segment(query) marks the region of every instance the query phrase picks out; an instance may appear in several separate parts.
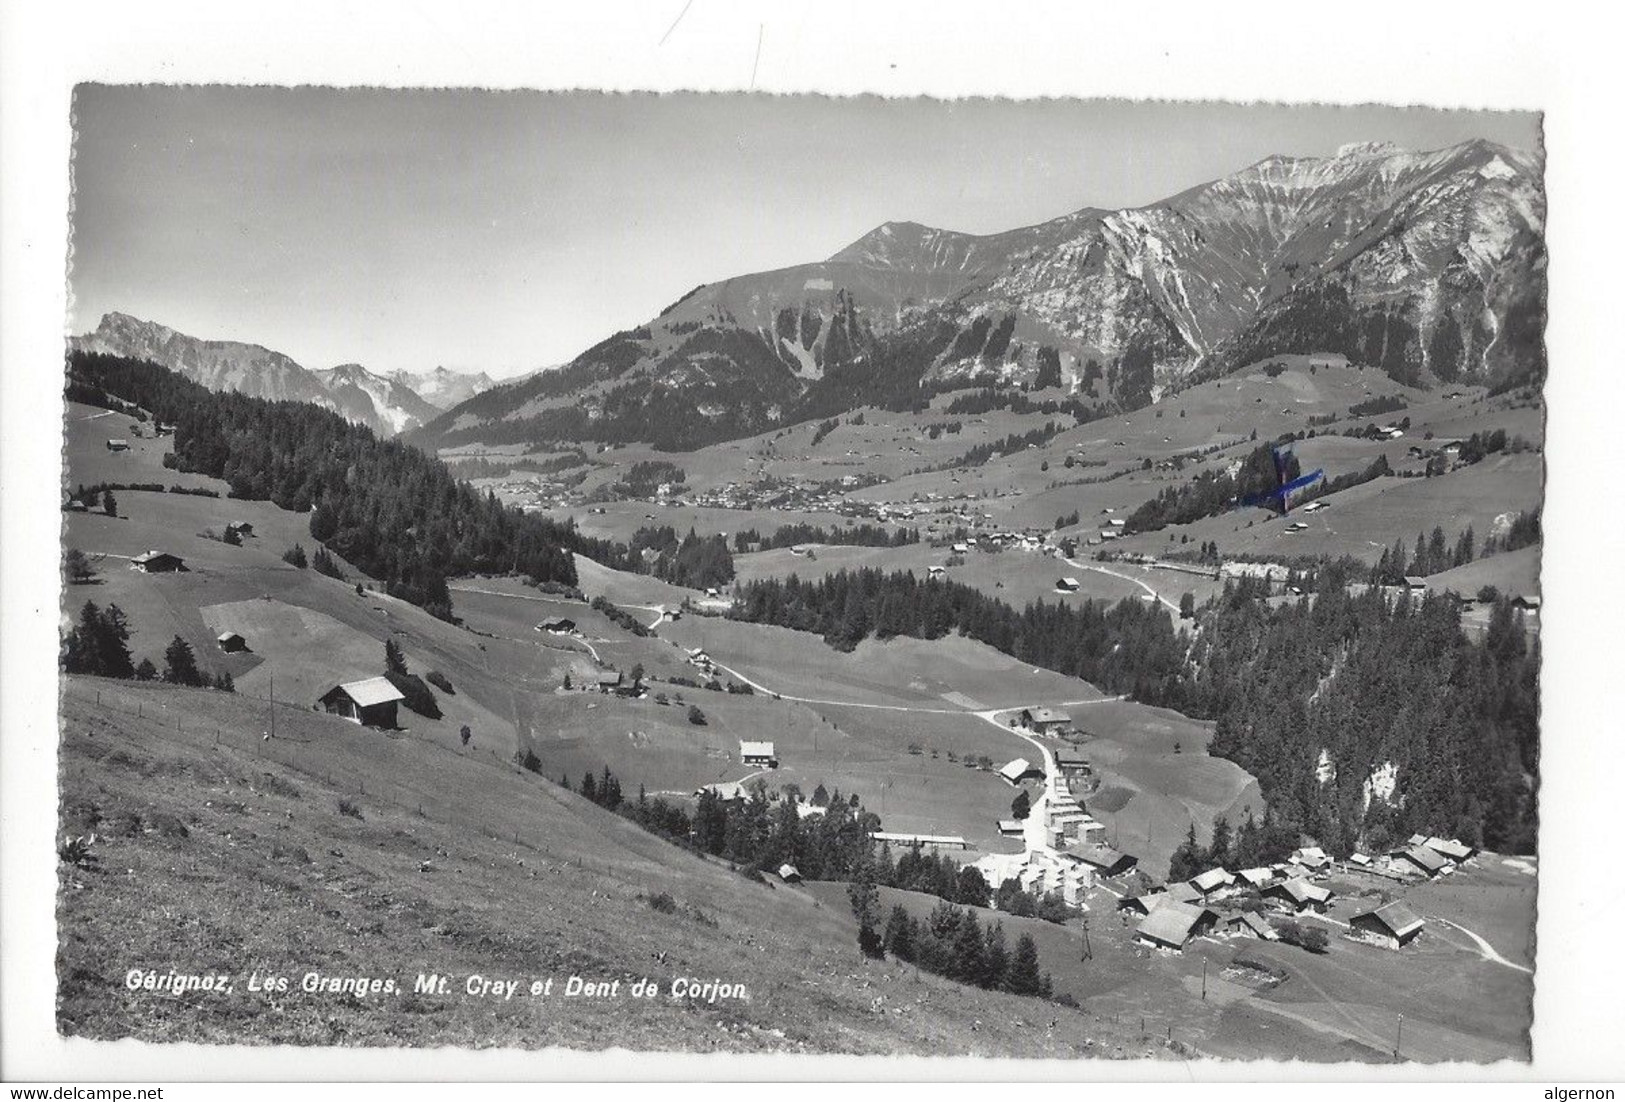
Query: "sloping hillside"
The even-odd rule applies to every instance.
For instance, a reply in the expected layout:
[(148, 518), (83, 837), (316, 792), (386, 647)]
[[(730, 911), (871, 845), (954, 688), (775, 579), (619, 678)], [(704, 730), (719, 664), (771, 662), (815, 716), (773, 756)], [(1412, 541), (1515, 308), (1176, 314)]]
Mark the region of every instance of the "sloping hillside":
[[(263, 703), (216, 692), (69, 677), (63, 687), (62, 831), (96, 838), (83, 865), (62, 863), (59, 1028), (68, 1035), (165, 1041), (679, 1048), (691, 1050), (1075, 1056), (1117, 1049), (1114, 1024), (1057, 1005), (968, 989), (895, 963), (865, 963), (856, 950), (849, 916), (795, 887), (764, 884), (687, 852), (477, 747), (456, 752), (294, 709), (278, 716), (275, 740), (259, 737), (268, 720)], [(129, 971), (229, 976), (230, 990), (168, 994), (128, 988)], [(334, 978), (394, 980), (395, 992), (361, 995), (303, 991), (311, 972)], [(744, 985), (744, 998), (672, 997), (670, 985), (679, 978)], [(571, 975), (621, 985), (617, 997), (565, 997)], [(521, 983), (512, 999), (467, 994), (469, 976)], [(413, 993), (420, 972), (451, 978), (445, 995)], [(644, 976), (661, 984), (658, 998), (633, 999), (629, 985)], [(287, 992), (249, 990), (274, 975), (289, 980)], [(532, 997), (529, 984), (554, 977), (553, 994)]]

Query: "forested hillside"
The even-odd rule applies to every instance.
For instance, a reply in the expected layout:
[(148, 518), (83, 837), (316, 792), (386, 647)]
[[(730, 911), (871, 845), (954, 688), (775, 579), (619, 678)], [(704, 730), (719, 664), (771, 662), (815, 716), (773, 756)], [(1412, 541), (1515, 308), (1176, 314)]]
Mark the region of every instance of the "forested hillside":
[[(1505, 599), (1498, 601), (1482, 644), (1467, 640), (1453, 599), (1431, 595), (1417, 606), (1406, 600), (1390, 603), (1375, 587), (1352, 597), (1335, 571), (1327, 570), (1314, 597), (1270, 608), (1251, 582), (1231, 589), (1205, 612), (1188, 679), (1187, 713), (1218, 721), (1209, 752), (1232, 759), (1257, 776), (1276, 813), (1342, 853), (1362, 838), (1375, 847), (1417, 832), (1454, 836), (1504, 852), (1533, 852), (1538, 780), (1538, 641), (1529, 640), (1517, 613)], [(1390, 798), (1369, 797), (1367, 781), (1389, 762), (1397, 783)]]
[(1088, 680), (1112, 692), (1126, 692), (1139, 699), (1176, 706), (1181, 696), (1181, 668), (1188, 643), (1162, 609), (1126, 598), (1115, 605), (1035, 602), (1020, 611), (965, 584), (931, 579), (920, 581), (909, 571), (843, 570), (816, 581), (761, 579), (744, 586), (731, 614), (734, 618), (820, 633), (833, 646), (849, 650), (870, 634), (882, 639), (894, 636), (936, 639), (957, 631), (1029, 663)]
[[(1258, 778), (1277, 820), (1342, 852), (1420, 831), (1458, 837), (1509, 853), (1533, 848), (1538, 778), (1537, 681), (1540, 655), (1508, 601), (1499, 602), (1482, 644), (1465, 637), (1455, 602), (1446, 597), (1390, 603), (1378, 588), (1350, 597), (1347, 571), (1326, 567), (1311, 598), (1271, 608), (1265, 586), (1244, 581), (1201, 610), (1194, 642), (1160, 607), (1130, 598), (1112, 605), (1035, 602), (1020, 610), (959, 583), (917, 579), (910, 572), (841, 571), (817, 581), (762, 579), (744, 586), (733, 617), (819, 633), (834, 646), (848, 649), (869, 635), (939, 638), (957, 631), (1033, 665), (1089, 680), (1107, 691), (1218, 723), (1208, 752), (1234, 761)], [(1386, 763), (1394, 768), (1398, 787), (1386, 797), (1369, 798), (1367, 782)]]
[(512, 509), (458, 481), (441, 462), (412, 447), (386, 440), (330, 411), (300, 402), (277, 402), (209, 390), (155, 364), (75, 350), (68, 355), (69, 398), (104, 405), (109, 395), (138, 405), (160, 421), (174, 424), (174, 468), (225, 479), (233, 497), (271, 501), (283, 509), (310, 514), (311, 535), (386, 585), (390, 593), (446, 618), (452, 614), (446, 578), (472, 572), (518, 573), (540, 582), (575, 584), (572, 549), (619, 559), (625, 550), (587, 539), (570, 527)]

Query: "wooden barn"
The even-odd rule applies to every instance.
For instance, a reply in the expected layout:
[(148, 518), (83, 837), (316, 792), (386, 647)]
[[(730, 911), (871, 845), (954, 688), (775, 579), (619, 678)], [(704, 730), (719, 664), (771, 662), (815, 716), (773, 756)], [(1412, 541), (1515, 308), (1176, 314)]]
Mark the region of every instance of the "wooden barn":
[(1236, 876), (1221, 867), (1217, 867), (1206, 871), (1188, 881), (1191, 887), (1198, 891), (1205, 897), (1209, 897), (1222, 890), (1231, 887), (1236, 881)]
[(1258, 913), (1247, 911), (1232, 915), (1225, 920), (1225, 932), (1233, 936), (1246, 937), (1253, 937), (1264, 940), (1279, 940), (1279, 935), (1271, 924)]
[(1261, 894), (1266, 898), (1281, 903), (1289, 912), (1298, 913), (1309, 911), (1324, 913), (1333, 895), (1331, 890), (1313, 883), (1303, 876), (1265, 888)]
[(741, 740), (739, 747), (740, 759), (743, 765), (767, 768), (777, 768), (778, 764), (774, 743), (770, 741), (749, 741)]
[(1133, 870), (1138, 864), (1137, 858), (1104, 845), (1084, 845), (1072, 851), (1074, 855), (1093, 868), (1098, 875), (1109, 877), (1121, 876)]
[(1059, 709), (1048, 707), (1031, 707), (1022, 710), (1020, 717), (1023, 725), (1032, 730), (1041, 734), (1051, 734), (1056, 733), (1070, 726), (1072, 721), (1069, 714)]
[(1075, 751), (1061, 750), (1055, 752), (1054, 758), (1057, 769), (1066, 781), (1074, 783), (1090, 780), (1093, 773), (1092, 766), (1083, 755)]
[(1402, 901), (1393, 901), (1383, 906), (1353, 916), (1349, 923), (1351, 932), (1361, 939), (1396, 950), (1410, 943), (1422, 932), (1425, 926), (1424, 920)]
[(372, 678), (336, 685), (318, 698), (318, 705), (329, 714), (337, 715), (364, 726), (380, 728), (395, 728), (397, 724), (397, 705), (405, 696), (385, 677), (380, 676)]
[(172, 553), (150, 550), (132, 558), (130, 562), (132, 568), (148, 573), (175, 572), (185, 570), (184, 559)]
[(217, 644), (221, 651), (229, 653), (242, 652), (248, 649), (246, 641), (241, 634), (231, 631), (221, 632), (217, 637)]
[(1044, 772), (1023, 758), (1017, 758), (1000, 768), (999, 773), (1011, 785), (1019, 786), (1026, 781), (1044, 781)]
[(1409, 871), (1431, 878), (1439, 875), (1449, 869), (1453, 868), (1452, 862), (1436, 850), (1425, 845), (1410, 845), (1392, 858), (1394, 864)]
[(1155, 907), (1136, 929), (1136, 940), (1153, 947), (1182, 950), (1189, 941), (1210, 932), (1217, 922), (1217, 914), (1212, 910), (1174, 901), (1168, 901)]

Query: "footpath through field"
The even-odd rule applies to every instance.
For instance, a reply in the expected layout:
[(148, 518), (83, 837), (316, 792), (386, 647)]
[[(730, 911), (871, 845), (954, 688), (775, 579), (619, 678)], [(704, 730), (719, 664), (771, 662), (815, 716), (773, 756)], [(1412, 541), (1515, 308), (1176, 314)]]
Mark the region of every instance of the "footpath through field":
[(1070, 558), (1062, 558), (1064, 562), (1076, 569), (1104, 574), (1136, 585), (1176, 614), (1180, 610), (1177, 602), (1168, 599), (1152, 586), (1142, 579), (1095, 564), (1084, 563)]
[(1472, 940), (1484, 960), (1527, 974), (1533, 974), (1532, 969), (1503, 957), (1480, 935), (1456, 922), (1434, 915), (1429, 915), (1432, 920), (1458, 930)]

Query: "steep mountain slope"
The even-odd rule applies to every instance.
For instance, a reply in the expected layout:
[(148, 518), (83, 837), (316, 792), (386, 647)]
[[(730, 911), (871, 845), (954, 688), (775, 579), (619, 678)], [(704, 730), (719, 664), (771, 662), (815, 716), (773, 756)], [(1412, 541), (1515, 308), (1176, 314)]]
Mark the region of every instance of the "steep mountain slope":
[(344, 407), (364, 408), (369, 405), (383, 426), (386, 435), (392, 435), (432, 420), (442, 411), (424, 399), (404, 383), (371, 373), (359, 364), (346, 364), (329, 369), (311, 372), (324, 384), (330, 399)]
[(439, 411), (447, 410), (497, 385), (496, 381), (484, 372), (462, 372), (438, 366), (431, 371), (414, 373), (403, 370), (390, 371), (387, 378), (412, 390), (419, 397)]
[(308, 402), (336, 411), (349, 420), (365, 425), (388, 437), (432, 420), (440, 411), (402, 383), (373, 374), (355, 363), (324, 370), (309, 370), (286, 355), (255, 344), (196, 338), (157, 323), (114, 312), (105, 315), (94, 332), (70, 339), (70, 348), (152, 361), (216, 391), (234, 391), (265, 399)]
[(1042, 364), (1077, 398), (1104, 407), (1136, 408), (1190, 381), (1269, 355), (1297, 351), (1343, 351), (1412, 384), (1457, 379), (1494, 384), (1544, 372), (1544, 198), (1539, 157), (1478, 141), (1427, 154), (1377, 144), (1349, 145), (1330, 158), (1274, 158), (1146, 207), (1113, 212), (1085, 209), (1039, 225), (983, 237), (902, 222), (885, 224), (823, 261), (697, 287), (649, 323), (601, 342), (566, 367), (478, 396), (414, 435), (428, 447), (469, 441), (644, 440), (666, 448), (695, 446), (862, 404), (909, 404), (933, 386), (1036, 383)]

